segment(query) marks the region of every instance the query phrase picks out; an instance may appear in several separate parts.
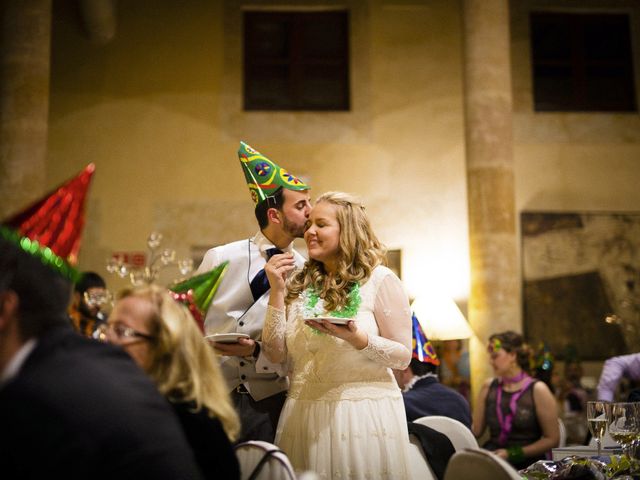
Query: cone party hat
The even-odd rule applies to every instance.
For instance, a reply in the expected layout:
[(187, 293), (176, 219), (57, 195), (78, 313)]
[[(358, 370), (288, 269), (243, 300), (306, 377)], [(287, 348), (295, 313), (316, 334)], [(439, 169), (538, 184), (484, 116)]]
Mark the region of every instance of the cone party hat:
[(264, 201), (282, 187), (290, 190), (299, 191), (309, 190), (311, 188), (301, 180), (279, 166), (244, 142), (240, 142), (238, 153), (239, 158), (252, 199), (256, 205)]
[(80, 247), (81, 237), (85, 221), (85, 201), (92, 176), (95, 170), (94, 164), (90, 164), (76, 176), (58, 187), (25, 209), (0, 223), (17, 231), (20, 235), (49, 248), (56, 255), (74, 265), (77, 261), (77, 255)]
[(432, 344), (426, 337), (415, 314), (412, 314), (412, 357), (424, 363), (430, 363), (436, 366), (440, 365), (440, 361)]
[(202, 332), (204, 332), (204, 318), (226, 271), (229, 262), (227, 260), (208, 272), (195, 276), (169, 287), (174, 299), (184, 304), (191, 312)]

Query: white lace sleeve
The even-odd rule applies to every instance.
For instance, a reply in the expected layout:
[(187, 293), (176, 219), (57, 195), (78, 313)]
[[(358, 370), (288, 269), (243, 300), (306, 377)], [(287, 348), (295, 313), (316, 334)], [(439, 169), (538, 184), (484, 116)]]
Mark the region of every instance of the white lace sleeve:
[(362, 351), (367, 357), (392, 369), (403, 369), (407, 367), (411, 358), (411, 313), (408, 298), (399, 279), (391, 273), (382, 280), (377, 292), (374, 309), (374, 314), (380, 332), (379, 336), (369, 334), (369, 343)]
[(286, 322), (285, 311), (277, 309), (269, 305), (267, 309), (264, 327), (262, 334), (262, 347), (266, 356), (271, 362), (278, 363), (283, 363), (286, 359), (287, 355), (286, 342)]

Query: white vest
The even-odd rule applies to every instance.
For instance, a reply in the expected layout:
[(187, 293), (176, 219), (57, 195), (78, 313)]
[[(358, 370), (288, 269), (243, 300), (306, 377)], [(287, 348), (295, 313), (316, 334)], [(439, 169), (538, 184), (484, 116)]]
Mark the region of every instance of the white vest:
[[(212, 269), (221, 263), (228, 260), (229, 264), (205, 318), (205, 328), (206, 334), (226, 333), (235, 332), (248, 334), (253, 340), (260, 340), (265, 319), (269, 296), (268, 291), (254, 302), (250, 287), (250, 272), (264, 267), (266, 261), (260, 253), (257, 245), (249, 238), (213, 248), (206, 253), (197, 273), (203, 273)], [(221, 366), (230, 390), (243, 383), (256, 402), (289, 388), (284, 365), (270, 363), (261, 352), (257, 361), (252, 358), (221, 356)], [(293, 251), (297, 266), (301, 268), (305, 260), (299, 253)]]

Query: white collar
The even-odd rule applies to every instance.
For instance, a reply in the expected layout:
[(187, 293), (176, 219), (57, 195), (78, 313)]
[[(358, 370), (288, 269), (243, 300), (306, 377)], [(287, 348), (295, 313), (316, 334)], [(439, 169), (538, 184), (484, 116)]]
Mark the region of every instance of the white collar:
[(1, 373), (0, 376), (0, 387), (1, 387), (18, 374), (19, 371), (29, 355), (33, 350), (37, 344), (37, 340), (35, 338), (31, 338), (24, 343), (12, 358)]
[(406, 392), (412, 389), (415, 384), (416, 383), (420, 380), (430, 377), (435, 377), (437, 380), (437, 374), (436, 374), (432, 372), (429, 372), (424, 375), (420, 376), (414, 375), (410, 381), (406, 384), (402, 392)]
[[(257, 246), (262, 255), (266, 257), (266, 251), (271, 248), (277, 248), (261, 231), (257, 231), (259, 232), (252, 238), (252, 242)], [(286, 247), (280, 250), (284, 252), (289, 252), (293, 251), (293, 241)]]

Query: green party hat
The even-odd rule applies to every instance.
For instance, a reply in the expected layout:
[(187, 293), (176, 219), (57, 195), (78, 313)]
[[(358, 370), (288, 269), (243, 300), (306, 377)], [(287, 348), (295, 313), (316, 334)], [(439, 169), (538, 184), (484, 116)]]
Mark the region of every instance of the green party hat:
[(229, 262), (227, 260), (210, 271), (195, 276), (169, 287), (169, 289), (173, 294), (174, 299), (186, 305), (194, 317), (202, 331), (204, 331), (204, 318), (226, 271)]
[(239, 158), (252, 199), (256, 205), (264, 201), (271, 196), (281, 187), (291, 190), (298, 191), (310, 190), (310, 187), (301, 180), (279, 166), (244, 142), (240, 142), (240, 147), (238, 151)]

